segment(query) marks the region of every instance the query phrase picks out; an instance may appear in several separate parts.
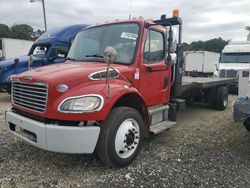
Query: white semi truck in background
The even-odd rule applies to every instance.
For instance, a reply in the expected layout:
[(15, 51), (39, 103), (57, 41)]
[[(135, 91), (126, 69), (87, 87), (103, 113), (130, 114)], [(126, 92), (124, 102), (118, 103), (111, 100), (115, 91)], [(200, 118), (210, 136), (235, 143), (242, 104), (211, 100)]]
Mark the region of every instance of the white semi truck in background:
[(207, 51), (186, 51), (184, 52), (185, 68), (185, 74), (191, 76), (213, 76), (214, 72), (215, 71), (217, 67), (219, 62), (220, 54), (218, 53)]
[(243, 124), (249, 132), (250, 130), (250, 69), (246, 69), (242, 70), (239, 70), (238, 78), (239, 78), (238, 97), (233, 101), (232, 108), (233, 114), (233, 118), (235, 122), (243, 122)]
[(27, 55), (30, 49), (34, 42), (35, 41), (25, 40), (18, 39), (6, 38), (0, 38), (0, 58), (1, 60), (6, 59), (18, 57), (23, 55)]
[[(223, 78), (238, 78), (239, 72), (239, 70), (248, 69), (250, 69), (250, 41), (241, 41), (235, 42), (237, 41), (231, 41), (233, 42), (229, 42), (229, 44), (225, 46), (222, 52), (218, 68), (215, 72), (215, 76), (217, 76)], [(233, 92), (238, 91), (238, 82), (233, 82), (235, 83), (230, 84), (230, 90)]]

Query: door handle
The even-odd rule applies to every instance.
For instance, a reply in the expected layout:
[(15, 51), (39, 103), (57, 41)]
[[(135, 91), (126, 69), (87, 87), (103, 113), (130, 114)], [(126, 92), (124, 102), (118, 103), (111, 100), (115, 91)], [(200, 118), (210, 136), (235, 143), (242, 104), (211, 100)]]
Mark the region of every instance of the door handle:
[(163, 69), (154, 69), (153, 67), (149, 66), (146, 67), (146, 68), (148, 72), (153, 72), (162, 71), (166, 71), (167, 69), (167, 67)]

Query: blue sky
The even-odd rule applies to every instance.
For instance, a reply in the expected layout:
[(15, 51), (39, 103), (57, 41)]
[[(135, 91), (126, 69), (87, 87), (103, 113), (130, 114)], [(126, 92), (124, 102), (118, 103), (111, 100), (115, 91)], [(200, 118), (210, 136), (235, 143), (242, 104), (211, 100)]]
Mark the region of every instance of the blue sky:
[[(245, 26), (250, 25), (250, 0), (240, 0), (236, 1), (230, 0), (177, 0), (173, 1), (167, 0), (131, 0), (131, 11), (132, 17), (140, 17), (158, 19), (161, 14), (171, 15), (173, 9), (178, 8), (184, 23), (183, 35), (184, 41), (188, 42), (200, 40), (206, 40), (217, 37), (221, 37), (226, 40), (230, 39), (237, 40), (246, 40), (246, 35), (249, 33), (245, 30)], [(128, 19), (130, 8), (130, 1), (104, 0), (45, 0), (48, 28), (79, 23), (95, 24), (118, 19)], [(43, 29), (43, 24), (42, 3), (38, 2), (30, 3), (30, 0), (0, 0), (0, 22), (9, 25), (24, 23), (28, 24), (37, 29)]]

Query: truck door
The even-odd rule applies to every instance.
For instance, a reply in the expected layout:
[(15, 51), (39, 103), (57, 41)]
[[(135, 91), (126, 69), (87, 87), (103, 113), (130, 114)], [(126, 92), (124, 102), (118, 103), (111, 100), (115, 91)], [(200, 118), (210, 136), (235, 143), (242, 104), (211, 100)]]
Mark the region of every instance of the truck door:
[(143, 63), (141, 63), (140, 78), (140, 92), (143, 96), (148, 106), (159, 104), (166, 103), (169, 101), (170, 94), (171, 74), (171, 67), (165, 64), (165, 39), (164, 32), (154, 29), (147, 30), (147, 35), (144, 43), (143, 54)]

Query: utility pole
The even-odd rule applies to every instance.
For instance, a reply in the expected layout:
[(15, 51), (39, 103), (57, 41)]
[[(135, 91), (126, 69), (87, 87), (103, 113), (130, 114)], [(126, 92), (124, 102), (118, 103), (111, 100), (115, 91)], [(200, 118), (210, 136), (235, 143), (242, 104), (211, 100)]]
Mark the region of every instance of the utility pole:
[(47, 27), (46, 16), (45, 8), (45, 4), (44, 0), (30, 0), (31, 4), (33, 2), (42, 1), (43, 9), (43, 13), (44, 21), (45, 33), (47, 31)]
[(246, 28), (247, 32), (248, 30), (249, 32), (247, 36), (247, 41), (250, 41), (250, 26), (246, 26), (245, 30)]
[(131, 18), (131, 12), (132, 4), (132, 0), (130, 0), (130, 4), (129, 13), (129, 21)]

